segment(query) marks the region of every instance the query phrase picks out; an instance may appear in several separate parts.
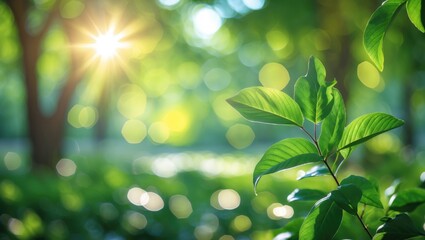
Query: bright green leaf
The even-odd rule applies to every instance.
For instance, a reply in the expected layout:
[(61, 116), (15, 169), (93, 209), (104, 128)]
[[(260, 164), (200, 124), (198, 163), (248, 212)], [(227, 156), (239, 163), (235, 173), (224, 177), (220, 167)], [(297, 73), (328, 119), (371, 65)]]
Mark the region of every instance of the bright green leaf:
[(408, 16), (411, 22), (415, 25), (417, 29), (424, 33), (425, 33), (425, 29), (421, 18), (422, 4), (422, 0), (407, 0), (406, 8), (407, 10)]
[(304, 221), (301, 227), (300, 232), (300, 240), (328, 240), (333, 238), (339, 227), (342, 221), (342, 209), (328, 196), (318, 201), (314, 206)]
[(394, 218), (387, 219), (387, 221), (377, 229), (377, 233), (372, 240), (385, 240), (404, 239), (408, 239), (417, 236), (425, 236), (424, 232), (416, 228), (414, 223), (408, 215), (403, 213), (398, 215)]
[(377, 188), (371, 182), (365, 178), (360, 176), (351, 175), (341, 181), (341, 186), (346, 185), (353, 185), (360, 189), (362, 193), (362, 196), (360, 200), (361, 203), (379, 208), (383, 208), (380, 198), (379, 192)]
[(288, 195), (287, 200), (288, 202), (299, 201), (316, 201), (326, 196), (326, 195), (327, 194), (322, 191), (314, 189), (295, 189), (293, 192)]
[[(274, 240), (275, 239), (296, 240), (300, 239), (299, 238), (299, 231), (304, 220), (304, 218), (295, 218), (297, 219), (293, 219), (289, 222), (283, 227), (279, 229), (273, 231)], [(284, 235), (284, 239), (283, 237)]]
[(295, 100), (299, 105), (303, 113), (306, 118), (314, 123), (318, 123), (324, 119), (330, 112), (332, 108), (333, 103), (332, 88), (336, 83), (336, 81), (330, 82), (329, 83), (325, 81), (326, 73), (325, 69), (323, 65), (320, 60), (312, 56), (309, 61), (308, 72), (305, 76), (301, 77), (296, 81), (295, 86)]
[(331, 192), (331, 198), (337, 203), (339, 207), (343, 209), (349, 213), (353, 215), (357, 215), (357, 206), (362, 196), (362, 192), (358, 187), (353, 184), (349, 184), (345, 185), (342, 185), (338, 187), (339, 188)]
[(323, 121), (321, 129), (321, 133), (319, 139), (319, 145), (323, 155), (326, 156), (336, 147), (341, 139), (344, 129), (346, 122), (346, 113), (343, 99), (341, 95), (338, 90), (334, 88), (333, 91), (334, 98), (334, 102), (333, 107), (330, 113)]
[[(382, 113), (372, 113), (361, 116), (354, 120), (344, 129), (342, 137), (340, 142), (338, 146), (338, 151), (349, 148), (364, 142), (375, 136), (403, 125), (405, 122), (388, 114)], [(346, 159), (350, 153), (342, 150), (341, 155)]]
[(384, 63), (383, 44), (385, 34), (393, 18), (397, 11), (402, 5), (406, 0), (387, 0), (373, 13), (367, 24), (365, 29), (363, 41), (365, 49), (372, 61), (373, 61), (380, 71), (382, 71), (384, 67)]
[(425, 189), (417, 188), (411, 188), (399, 192), (391, 198), (390, 205), (389, 209), (392, 210), (403, 212), (408, 212), (413, 211), (417, 207), (420, 205), (425, 203)]
[(229, 104), (239, 111), (242, 116), (249, 120), (258, 122), (274, 124), (289, 124), (299, 126), (303, 126), (303, 115), (297, 103), (289, 96), (283, 92), (275, 89), (260, 87), (251, 87), (242, 90), (236, 95), (228, 99), (227, 100)]
[(315, 166), (313, 167), (302, 176), (296, 179), (299, 180), (306, 178), (321, 176), (325, 175), (329, 175), (329, 171), (327, 167), (320, 165), (322, 166)]
[(314, 162), (320, 161), (323, 159), (318, 155), (317, 150), (313, 144), (305, 139), (299, 138), (289, 138), (281, 141), (272, 145), (265, 153), (261, 159), (257, 164), (254, 170), (253, 179), (255, 189), (259, 181), (262, 176), (268, 174), (295, 167), (301, 165)]

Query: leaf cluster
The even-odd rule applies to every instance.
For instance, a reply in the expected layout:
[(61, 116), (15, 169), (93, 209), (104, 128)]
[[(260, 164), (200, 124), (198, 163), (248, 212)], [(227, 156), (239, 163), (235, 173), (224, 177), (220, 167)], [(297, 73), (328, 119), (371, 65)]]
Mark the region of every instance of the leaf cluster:
[[(247, 119), (251, 121), (272, 124), (291, 125), (298, 128), (306, 134), (306, 138), (290, 138), (284, 139), (272, 145), (264, 154), (256, 166), (253, 173), (253, 182), (255, 191), (260, 179), (265, 175), (285, 170), (306, 164), (314, 165), (300, 180), (308, 177), (331, 176), (336, 184), (336, 188), (328, 193), (314, 189), (295, 189), (288, 197), (288, 202), (299, 201), (317, 201), (301, 224), (294, 224), (289, 232), (303, 239), (332, 239), (342, 222), (343, 211), (358, 218), (366, 232), (372, 238), (371, 234), (359, 213), (359, 204), (371, 206), (377, 208), (385, 208), (381, 202), (378, 187), (364, 177), (352, 175), (339, 182), (337, 175), (338, 170), (354, 149), (360, 144), (380, 134), (402, 126), (404, 121), (385, 113), (371, 113), (360, 116), (346, 126), (346, 113), (343, 99), (336, 86), (336, 80), (326, 81), (326, 69), (318, 58), (310, 57), (307, 74), (298, 78), (294, 86), (295, 90), (293, 98), (282, 91), (263, 87), (252, 87), (242, 90), (227, 101)], [(425, 201), (421, 190), (402, 192), (394, 198), (388, 210), (397, 211), (403, 211), (412, 210)], [(383, 224), (378, 232), (380, 236), (392, 236), (387, 229), (395, 230), (391, 226), (397, 217)], [(315, 128), (311, 131), (305, 129), (306, 122), (311, 122)], [(415, 236), (421, 232), (415, 231)]]

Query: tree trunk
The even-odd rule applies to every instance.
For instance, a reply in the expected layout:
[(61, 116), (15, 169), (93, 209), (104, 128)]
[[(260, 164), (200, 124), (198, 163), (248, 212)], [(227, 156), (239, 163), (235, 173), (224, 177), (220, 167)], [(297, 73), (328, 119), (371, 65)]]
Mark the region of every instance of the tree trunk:
[[(22, 48), (22, 59), (24, 79), (24, 83), (26, 94), (27, 129), (30, 141), (32, 162), (33, 168), (38, 169), (48, 169), (53, 170), (57, 161), (60, 159), (62, 151), (62, 144), (66, 119), (67, 109), (73, 93), (80, 79), (79, 74), (75, 69), (77, 57), (73, 50), (71, 53), (71, 61), (70, 72), (67, 80), (58, 99), (56, 108), (51, 116), (47, 116), (42, 113), (40, 106), (37, 72), (37, 62), (40, 55), (41, 44), (53, 21), (57, 15), (57, 4), (53, 7), (40, 31), (35, 34), (27, 32), (28, 1), (22, 0), (10, 0), (6, 2), (9, 6), (13, 14), (16, 24)], [(72, 30), (67, 31), (71, 41), (76, 37), (71, 35)]]

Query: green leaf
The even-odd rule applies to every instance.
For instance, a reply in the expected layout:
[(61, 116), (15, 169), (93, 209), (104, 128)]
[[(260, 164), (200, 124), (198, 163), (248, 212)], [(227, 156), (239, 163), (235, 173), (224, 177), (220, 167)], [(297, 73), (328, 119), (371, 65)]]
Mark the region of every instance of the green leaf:
[(383, 44), (385, 34), (391, 22), (397, 11), (402, 5), (406, 0), (387, 0), (373, 13), (366, 26), (363, 39), (364, 46), (367, 53), (371, 59), (380, 71), (382, 71), (384, 67), (384, 63)]
[(326, 73), (325, 69), (323, 65), (320, 60), (314, 57), (310, 57), (308, 71), (306, 75), (298, 79), (295, 84), (295, 100), (299, 105), (303, 113), (306, 118), (314, 123), (318, 123), (324, 119), (330, 112), (332, 108), (333, 103), (332, 88), (336, 83), (336, 81), (330, 82), (329, 83), (325, 81)]
[(420, 205), (425, 203), (425, 189), (417, 188), (411, 188), (399, 192), (391, 198), (390, 203), (389, 209), (392, 210), (403, 212), (409, 212), (414, 210)]
[(293, 192), (288, 195), (287, 200), (288, 202), (299, 201), (312, 201), (312, 200), (316, 201), (326, 196), (326, 195), (327, 194), (322, 191), (314, 189), (295, 189)]
[(255, 189), (260, 179), (264, 175), (269, 174), (298, 166), (309, 163), (320, 161), (323, 159), (318, 155), (317, 150), (313, 144), (306, 139), (298, 138), (288, 138), (290, 139), (285, 139), (272, 145), (265, 153), (261, 159), (257, 164), (254, 170), (253, 179)]
[(299, 231), (302, 224), (304, 220), (304, 218), (296, 218), (285, 224), (285, 226), (279, 229), (273, 231), (274, 239), (297, 240), (299, 239)]
[(407, 10), (408, 16), (411, 22), (415, 25), (418, 30), (424, 33), (425, 33), (425, 29), (421, 18), (422, 4), (422, 0), (407, 0), (406, 8)]
[(342, 221), (342, 209), (328, 196), (327, 196), (316, 203), (304, 221), (301, 227), (300, 232), (300, 240), (328, 240), (333, 238), (339, 227)]
[(289, 96), (283, 92), (275, 89), (260, 87), (251, 87), (242, 90), (236, 95), (228, 99), (227, 100), (229, 104), (239, 111), (242, 116), (251, 121), (274, 124), (287, 124), (299, 126), (303, 126), (303, 115), (297, 103)]
[(339, 207), (343, 209), (349, 213), (353, 215), (357, 215), (357, 206), (362, 196), (362, 192), (358, 187), (353, 184), (350, 184), (346, 185), (342, 185), (338, 187), (339, 188), (331, 192), (331, 198), (337, 203)]
[(371, 182), (365, 178), (360, 176), (351, 175), (341, 181), (341, 186), (346, 185), (354, 185), (359, 189), (361, 190), (362, 195), (360, 201), (362, 203), (379, 208), (383, 208), (383, 206), (380, 200), (380, 197), (378, 189)]
[(299, 180), (306, 178), (321, 176), (325, 175), (329, 175), (329, 170), (324, 166), (314, 166), (304, 175), (296, 179)]
[[(354, 120), (344, 129), (342, 137), (340, 142), (338, 146), (338, 151), (349, 148), (364, 142), (375, 136), (403, 125), (405, 122), (388, 114), (382, 113), (372, 113), (361, 116)], [(347, 158), (350, 152), (342, 151), (341, 154), (344, 158)]]
[(341, 95), (338, 90), (334, 88), (333, 90), (334, 102), (333, 107), (330, 113), (323, 121), (321, 128), (321, 133), (319, 139), (319, 145), (323, 155), (326, 156), (335, 148), (336, 148), (342, 136), (346, 122), (346, 113), (343, 99)]
[(406, 239), (411, 238), (417, 236), (425, 236), (424, 232), (416, 228), (414, 223), (408, 215), (403, 213), (398, 215), (392, 219), (388, 219), (383, 225), (379, 226), (377, 230), (377, 234), (373, 238), (373, 240), (387, 240), (402, 239)]

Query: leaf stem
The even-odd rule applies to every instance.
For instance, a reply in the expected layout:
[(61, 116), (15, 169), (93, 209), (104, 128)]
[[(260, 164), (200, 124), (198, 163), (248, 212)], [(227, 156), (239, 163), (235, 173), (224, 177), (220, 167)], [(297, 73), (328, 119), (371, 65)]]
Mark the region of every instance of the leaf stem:
[[(326, 160), (326, 157), (323, 161), (327, 168), (329, 172), (333, 178), (338, 187), (340, 186), (340, 183)], [(372, 234), (371, 234), (366, 225), (363, 221), (359, 214), (357, 213), (356, 212), (356, 216), (360, 222), (362, 226), (370, 238), (371, 239), (373, 238)]]
[(373, 235), (372, 235), (367, 227), (360, 216), (359, 215), (357, 212), (356, 215), (362, 226), (367, 233), (371, 240), (373, 237)]
[(368, 205), (364, 204), (363, 203), (363, 208), (360, 216), (362, 219), (365, 213), (366, 207)]
[[(299, 128), (301, 129), (301, 130), (306, 133), (313, 142), (316, 147), (316, 149), (317, 149), (320, 156), (322, 156), (322, 153), (317, 141), (315, 137), (313, 137), (303, 126)], [(316, 128), (316, 125), (315, 126)]]
[(326, 159), (325, 157), (324, 161), (323, 161), (327, 168), (329, 172), (333, 178), (338, 187), (340, 186), (340, 184), (336, 176), (333, 172), (331, 168), (326, 160)]
[[(319, 155), (323, 157), (320, 147), (318, 144), (316, 136), (316, 123), (314, 126), (314, 137), (302, 126), (300, 127), (302, 131), (306, 133), (308, 135), (315, 145), (318, 151)], [(323, 161), (332, 177), (339, 188), (340, 184), (336, 176), (337, 171), (338, 171), (340, 166), (341, 166), (344, 159), (341, 162), (338, 166), (335, 172), (335, 174), (332, 170), (327, 161), (327, 157), (325, 157), (324, 156)], [(360, 222), (362, 226), (370, 238), (371, 239), (373, 238), (372, 234), (371, 234), (366, 225), (358, 213), (356, 213), (356, 216)], [(338, 155), (337, 154), (335, 161), (337, 161), (338, 157)]]

